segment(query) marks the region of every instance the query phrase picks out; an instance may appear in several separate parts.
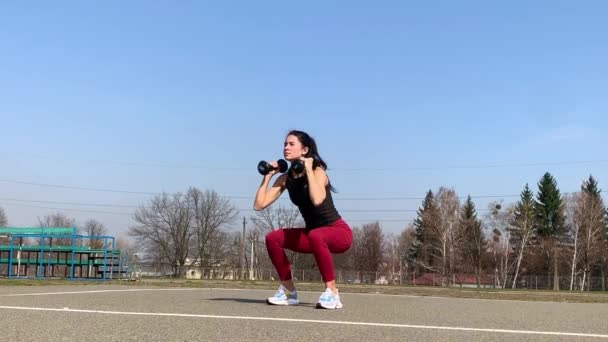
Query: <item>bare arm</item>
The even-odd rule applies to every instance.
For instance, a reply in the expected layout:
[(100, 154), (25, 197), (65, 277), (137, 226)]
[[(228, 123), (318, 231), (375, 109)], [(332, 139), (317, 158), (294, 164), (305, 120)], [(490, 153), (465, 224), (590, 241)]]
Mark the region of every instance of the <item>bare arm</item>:
[(309, 186), (309, 195), (314, 206), (318, 206), (322, 204), (326, 197), (326, 186), (328, 183), (328, 178), (325, 170), (319, 167), (313, 170), (312, 166), (312, 162), (306, 164), (306, 172), (308, 180)]
[(261, 184), (256, 194), (254, 205), (254, 209), (257, 211), (263, 210), (277, 200), (285, 189), (285, 185), (286, 175), (284, 174), (279, 177), (272, 186), (268, 190), (268, 186), (273, 175), (274, 174), (269, 174), (264, 176)]

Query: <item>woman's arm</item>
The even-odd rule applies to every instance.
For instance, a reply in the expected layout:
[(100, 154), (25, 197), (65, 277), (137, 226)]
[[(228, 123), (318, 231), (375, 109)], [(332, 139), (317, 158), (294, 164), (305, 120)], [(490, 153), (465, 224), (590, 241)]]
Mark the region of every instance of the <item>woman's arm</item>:
[(273, 174), (268, 174), (263, 177), (262, 182), (256, 194), (254, 205), (254, 209), (257, 211), (263, 210), (277, 200), (285, 189), (285, 185), (286, 175), (284, 174), (278, 178), (270, 189), (267, 189)]
[(322, 204), (326, 197), (326, 187), (328, 183), (328, 179), (327, 175), (325, 171), (322, 167), (318, 167), (313, 170), (313, 158), (304, 158), (305, 164), (305, 168), (308, 180), (309, 188), (309, 195), (311, 199), (312, 203), (315, 207)]

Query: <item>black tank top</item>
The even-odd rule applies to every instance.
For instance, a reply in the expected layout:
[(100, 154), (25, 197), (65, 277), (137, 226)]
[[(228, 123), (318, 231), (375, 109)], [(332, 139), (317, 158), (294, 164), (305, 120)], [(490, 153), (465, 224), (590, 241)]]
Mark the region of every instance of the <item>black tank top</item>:
[(286, 183), (286, 188), (288, 191), (291, 201), (298, 207), (306, 225), (307, 230), (330, 225), (340, 218), (341, 218), (334, 205), (329, 184), (325, 187), (326, 192), (326, 196), (323, 202), (317, 207), (314, 206), (310, 197), (308, 185), (308, 177), (304, 175), (298, 178), (294, 178), (291, 172), (288, 172)]

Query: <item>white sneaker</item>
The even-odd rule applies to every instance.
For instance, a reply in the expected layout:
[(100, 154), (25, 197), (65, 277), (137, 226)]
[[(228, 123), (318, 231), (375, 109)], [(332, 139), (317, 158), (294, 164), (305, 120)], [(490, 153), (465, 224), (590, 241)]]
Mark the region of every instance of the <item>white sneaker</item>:
[(280, 285), (279, 288), (273, 297), (267, 298), (266, 302), (270, 305), (296, 305), (301, 304), (297, 297), (297, 290), (290, 292), (282, 285)]
[(339, 294), (334, 294), (328, 287), (321, 295), (316, 305), (316, 308), (321, 309), (321, 308), (328, 309), (339, 309), (343, 307), (343, 306), (340, 300)]

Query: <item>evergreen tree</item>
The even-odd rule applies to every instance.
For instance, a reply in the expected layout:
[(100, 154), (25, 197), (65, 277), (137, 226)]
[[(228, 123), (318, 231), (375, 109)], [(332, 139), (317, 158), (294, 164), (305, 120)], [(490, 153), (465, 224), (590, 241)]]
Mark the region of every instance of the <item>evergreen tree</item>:
[(557, 182), (551, 174), (546, 172), (538, 184), (538, 189), (537, 198), (535, 202), (535, 209), (537, 224), (537, 234), (543, 237), (556, 238), (561, 236), (565, 231), (564, 223), (565, 219), (563, 211), (563, 203), (560, 192), (557, 186)]
[(537, 228), (537, 234), (541, 239), (542, 247), (546, 254), (548, 260), (553, 259), (553, 278), (554, 290), (559, 291), (558, 258), (558, 243), (565, 233), (565, 218), (562, 198), (555, 179), (549, 172), (546, 172), (538, 183), (538, 189), (537, 198), (535, 202), (535, 212)]
[(581, 187), (581, 191), (595, 198), (600, 198), (601, 190), (598, 188), (598, 184), (594, 177), (591, 174), (588, 179), (584, 181), (582, 186)]
[(438, 210), (433, 192), (429, 190), (426, 195), (421, 208), (418, 209), (416, 218), (413, 223), (415, 236), (408, 249), (408, 260), (416, 260), (416, 264), (421, 264), (429, 268), (433, 266), (432, 248), (433, 240), (433, 228), (438, 222)]
[(463, 251), (465, 255), (471, 263), (474, 268), (475, 275), (478, 287), (480, 287), (481, 265), (482, 259), (487, 247), (487, 240), (484, 234), (481, 221), (477, 217), (475, 206), (470, 196), (469, 195), (462, 209), (460, 221), (460, 231), (462, 240)]
[(413, 251), (410, 255), (417, 257), (419, 253), (420, 249), (423, 245), (425, 240), (425, 234), (426, 228), (425, 221), (425, 213), (428, 213), (430, 209), (434, 204), (434, 196), (433, 191), (429, 190), (426, 195), (422, 203), (422, 207), (417, 210), (417, 216), (413, 223), (414, 228), (415, 232), (415, 239), (412, 243)]
[(598, 184), (594, 177), (590, 175), (589, 179), (583, 182), (583, 184), (581, 188), (583, 193), (587, 194), (597, 204), (597, 208), (593, 209), (600, 211), (598, 214), (602, 218), (603, 234), (602, 238), (605, 239), (608, 237), (608, 209), (605, 205), (601, 196), (601, 189), (599, 189)]
[(601, 190), (598, 186), (598, 183), (591, 174), (588, 179), (584, 181), (581, 187), (581, 191), (584, 195), (588, 197), (592, 205), (593, 215), (595, 217), (600, 217), (600, 224), (602, 227), (602, 238), (605, 238), (606, 233), (608, 230), (608, 210), (605, 205), (603, 199), (601, 195)]

